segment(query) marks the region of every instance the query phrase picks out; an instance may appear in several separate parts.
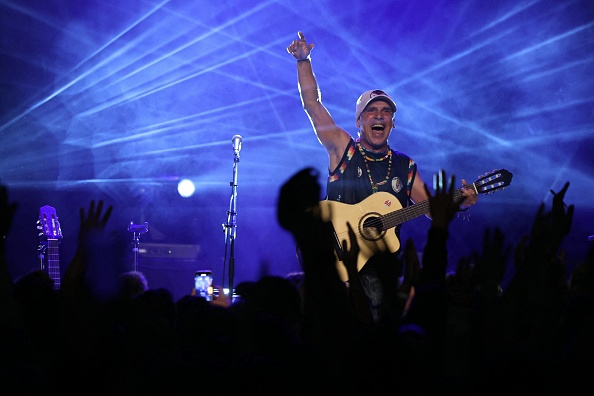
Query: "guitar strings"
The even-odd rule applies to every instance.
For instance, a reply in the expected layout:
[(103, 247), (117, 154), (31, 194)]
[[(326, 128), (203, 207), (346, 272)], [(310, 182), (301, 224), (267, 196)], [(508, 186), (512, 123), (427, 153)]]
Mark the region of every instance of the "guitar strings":
[[(412, 205), (378, 217), (366, 219), (364, 225), (366, 229), (374, 228), (377, 232), (375, 240), (381, 240), (383, 237), (382, 233), (413, 218), (429, 213), (430, 206), (429, 200), (425, 200)], [(494, 171), (489, 178), (483, 177), (471, 184), (455, 190), (453, 197), (454, 201), (458, 200), (462, 195), (463, 189), (472, 186), (477, 194), (488, 194), (502, 189), (509, 185), (511, 181), (511, 173), (505, 170), (499, 170), (495, 175)], [(348, 235), (348, 230), (337, 232), (335, 234), (342, 250), (343, 241), (351, 242)], [(368, 240), (365, 233), (360, 231), (360, 226), (354, 227), (355, 237)], [(501, 174), (505, 173), (505, 177)]]

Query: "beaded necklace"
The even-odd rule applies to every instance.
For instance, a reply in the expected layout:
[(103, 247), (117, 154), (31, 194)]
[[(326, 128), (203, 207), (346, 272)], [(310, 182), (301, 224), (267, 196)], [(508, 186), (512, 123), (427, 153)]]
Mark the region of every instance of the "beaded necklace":
[[(392, 152), (390, 148), (388, 148), (387, 154), (380, 158), (374, 158), (370, 157), (365, 153), (366, 149), (357, 140), (357, 146), (364, 159), (365, 164), (367, 173), (371, 184), (373, 194), (379, 191), (379, 186), (386, 184), (390, 177), (391, 172), (392, 160)], [(388, 160), (388, 169), (386, 177), (380, 182), (374, 183), (369, 166), (368, 161), (377, 162), (383, 161), (387, 158)]]

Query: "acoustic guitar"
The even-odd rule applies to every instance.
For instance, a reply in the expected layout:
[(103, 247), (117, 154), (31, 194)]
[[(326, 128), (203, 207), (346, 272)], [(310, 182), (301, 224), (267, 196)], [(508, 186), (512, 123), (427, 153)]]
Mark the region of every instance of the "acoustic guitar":
[[(321, 216), (323, 220), (330, 223), (332, 229), (337, 268), (340, 278), (344, 281), (348, 280), (347, 270), (341, 262), (343, 255), (341, 241), (349, 239), (347, 221), (353, 227), (360, 249), (357, 261), (358, 272), (372, 256), (379, 252), (396, 252), (400, 247), (400, 242), (395, 232), (387, 232), (400, 224), (430, 212), (429, 200), (423, 201), (404, 208), (395, 196), (387, 192), (376, 192), (357, 204), (347, 204), (335, 201), (327, 200), (320, 201)], [(512, 177), (511, 173), (503, 168), (486, 174), (468, 186), (474, 188), (478, 194), (490, 194), (500, 190), (510, 185)], [(454, 190), (454, 202), (462, 196), (462, 188)]]

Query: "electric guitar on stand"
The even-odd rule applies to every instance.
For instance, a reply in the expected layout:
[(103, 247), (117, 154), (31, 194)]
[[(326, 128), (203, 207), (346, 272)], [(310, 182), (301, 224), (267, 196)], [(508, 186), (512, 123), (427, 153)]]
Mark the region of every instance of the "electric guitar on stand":
[(55, 208), (51, 206), (45, 205), (40, 208), (39, 214), (39, 218), (37, 222), (37, 229), (41, 231), (39, 234), (41, 241), (38, 249), (41, 267), (42, 270), (46, 271), (50, 278), (52, 279), (55, 290), (59, 290), (61, 286), (61, 280), (59, 260), (59, 244), (62, 238), (61, 230)]
[[(320, 202), (321, 215), (323, 220), (331, 223), (333, 234), (337, 270), (341, 279), (346, 282), (348, 278), (346, 269), (342, 263), (342, 251), (341, 240), (349, 240), (347, 223), (350, 223), (354, 230), (360, 250), (357, 260), (357, 270), (359, 271), (374, 254), (380, 252), (396, 252), (400, 247), (400, 242), (395, 232), (387, 231), (409, 220), (430, 213), (430, 208), (428, 200), (403, 208), (395, 196), (386, 192), (376, 192), (357, 204), (347, 204), (335, 201), (325, 200)], [(500, 169), (486, 174), (470, 185), (479, 194), (490, 194), (509, 186), (513, 175), (505, 169)], [(462, 188), (454, 191), (454, 200), (458, 200), (462, 194)]]

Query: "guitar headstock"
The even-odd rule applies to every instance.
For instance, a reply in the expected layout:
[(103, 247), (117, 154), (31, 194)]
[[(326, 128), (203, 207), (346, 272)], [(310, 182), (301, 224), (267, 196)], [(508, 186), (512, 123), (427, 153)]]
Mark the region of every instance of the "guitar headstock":
[(513, 175), (513, 174), (505, 169), (500, 169), (488, 172), (484, 175), (480, 176), (478, 180), (473, 183), (476, 189), (479, 194), (489, 194), (501, 190), (510, 185)]
[(40, 231), (39, 235), (43, 241), (52, 240), (62, 240), (62, 235), (60, 225), (56, 211), (54, 207), (47, 205), (40, 207), (39, 218), (37, 222), (37, 227)]

